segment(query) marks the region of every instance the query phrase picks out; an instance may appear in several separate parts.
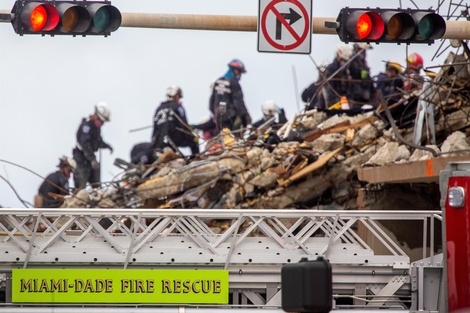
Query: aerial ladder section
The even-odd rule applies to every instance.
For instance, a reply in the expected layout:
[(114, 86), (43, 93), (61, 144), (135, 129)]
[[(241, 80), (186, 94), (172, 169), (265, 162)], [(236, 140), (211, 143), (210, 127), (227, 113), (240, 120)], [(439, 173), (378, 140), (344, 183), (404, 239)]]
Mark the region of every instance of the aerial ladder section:
[[(0, 286), (4, 299), (0, 306), (7, 307), (9, 312), (39, 312), (38, 308), (55, 312), (92, 312), (100, 305), (94, 304), (40, 306), (33, 304), (12, 302), (12, 269), (42, 269), (151, 269), (228, 270), (229, 303), (219, 305), (184, 305), (174, 306), (155, 303), (151, 305), (116, 305), (112, 312), (220, 312), (226, 310), (241, 312), (283, 312), (281, 301), (281, 269), (284, 264), (298, 262), (303, 258), (314, 260), (321, 255), (332, 264), (334, 310), (345, 311), (363, 309), (369, 312), (386, 310), (401, 312), (432, 312), (437, 310), (442, 271), (442, 254), (434, 241), (434, 231), (441, 227), (441, 211), (366, 211), (270, 210), (106, 209), (1, 209), (0, 217)], [(419, 260), (413, 261), (380, 224), (384, 221), (399, 223), (412, 221), (422, 228), (422, 253)], [(43, 224), (41, 232), (36, 231)], [(374, 251), (377, 246), (381, 252)]]

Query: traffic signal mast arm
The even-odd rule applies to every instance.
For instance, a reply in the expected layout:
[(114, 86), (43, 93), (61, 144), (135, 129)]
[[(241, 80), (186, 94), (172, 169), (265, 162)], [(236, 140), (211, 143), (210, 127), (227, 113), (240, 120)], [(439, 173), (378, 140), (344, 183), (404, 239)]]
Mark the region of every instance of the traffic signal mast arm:
[[(175, 14), (141, 13), (122, 13), (122, 22), (121, 27), (161, 28), (166, 29), (184, 29), (207, 30), (244, 31), (257, 31), (257, 16), (242, 16), (220, 15), (197, 15)], [(441, 37), (444, 39), (462, 39), (460, 40), (470, 39), (470, 22), (466, 21), (451, 21), (447, 20), (445, 34)], [(312, 32), (316, 34), (337, 35), (336, 30), (325, 26), (325, 22), (336, 22), (336, 17), (314, 17), (312, 20)]]
[[(257, 32), (257, 16), (214, 15), (169, 14), (147, 13), (121, 13), (122, 17), (122, 22), (120, 27), (147, 28), (172, 29), (205, 30), (238, 31), (246, 31)], [(470, 21), (454, 21), (446, 20), (446, 30), (441, 39), (456, 39), (465, 40), (470, 39)], [(337, 35), (336, 30), (325, 26), (325, 22), (331, 22), (336, 23), (336, 17), (314, 17), (312, 20), (312, 32), (316, 34)], [(12, 17), (9, 11), (0, 10), (0, 22), (4, 22), (11, 23)]]

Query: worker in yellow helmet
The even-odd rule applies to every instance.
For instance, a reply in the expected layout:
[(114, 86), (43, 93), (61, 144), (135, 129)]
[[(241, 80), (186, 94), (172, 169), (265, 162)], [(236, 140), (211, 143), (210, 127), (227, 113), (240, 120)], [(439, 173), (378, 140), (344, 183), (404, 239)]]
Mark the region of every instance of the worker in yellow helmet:
[[(402, 75), (403, 71), (403, 67), (399, 63), (395, 61), (386, 62), (385, 68), (385, 72), (379, 73), (374, 79), (375, 86), (377, 90), (380, 90), (384, 99), (388, 104), (392, 104), (397, 102), (401, 98), (404, 84)], [(382, 99), (377, 99), (380, 101)]]

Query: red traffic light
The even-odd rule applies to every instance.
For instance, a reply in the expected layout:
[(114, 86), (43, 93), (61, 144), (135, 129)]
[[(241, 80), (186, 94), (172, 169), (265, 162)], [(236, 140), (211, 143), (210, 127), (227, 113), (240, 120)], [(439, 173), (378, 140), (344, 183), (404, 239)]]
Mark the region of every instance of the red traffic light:
[(31, 31), (37, 32), (42, 31), (49, 31), (53, 29), (58, 26), (59, 20), (59, 15), (57, 9), (52, 5), (47, 3), (33, 2), (26, 2), (22, 9), (22, 14), (20, 15), (21, 21), (24, 27)]
[(21, 35), (26, 34), (57, 35), (102, 35), (106, 36), (120, 27), (122, 18), (119, 10), (108, 1), (89, 1), (85, 0), (55, 1), (38, 0), (38, 1), (17, 0), (14, 5), (11, 13), (13, 17), (12, 22), (15, 32)]
[[(439, 39), (445, 34), (446, 26), (445, 20), (441, 16), (430, 10), (398, 9), (384, 9), (344, 8), (340, 12), (334, 25), (341, 40), (345, 42), (374, 42), (411, 43), (433, 43), (435, 39)], [(329, 22), (327, 26), (332, 25)]]
[(363, 12), (359, 11), (352, 14), (359, 17), (355, 18), (355, 17), (351, 18), (351, 22), (355, 22), (356, 28), (356, 32), (359, 38), (365, 40), (376, 40), (380, 38), (383, 34), (384, 30), (384, 23), (380, 15), (374, 12)]

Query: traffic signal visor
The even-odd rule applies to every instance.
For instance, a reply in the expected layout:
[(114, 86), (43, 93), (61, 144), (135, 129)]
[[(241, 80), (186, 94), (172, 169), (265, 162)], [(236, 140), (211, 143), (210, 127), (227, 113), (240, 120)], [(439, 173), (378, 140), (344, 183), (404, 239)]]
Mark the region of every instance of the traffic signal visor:
[(58, 26), (59, 20), (59, 15), (57, 9), (52, 5), (46, 3), (32, 2), (28, 2), (23, 8), (20, 16), (22, 24), (29, 30), (34, 32), (45, 31), (49, 31), (53, 29)]
[(345, 8), (340, 11), (336, 23), (329, 23), (330, 27), (335, 27), (341, 40), (345, 42), (377, 42), (412, 43), (432, 43), (435, 39), (439, 39), (444, 35), (446, 27), (445, 20), (439, 15), (430, 10), (394, 9), (365, 9)]

